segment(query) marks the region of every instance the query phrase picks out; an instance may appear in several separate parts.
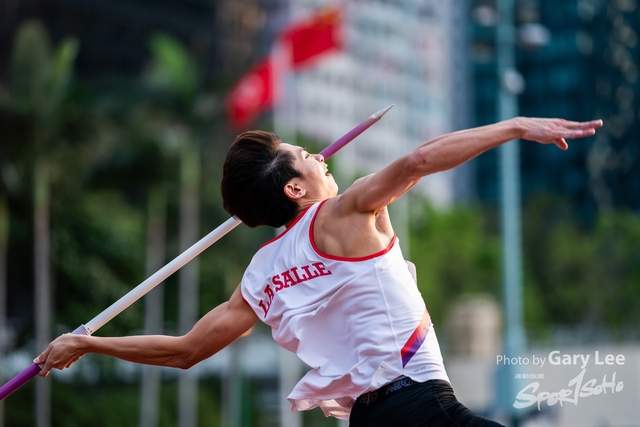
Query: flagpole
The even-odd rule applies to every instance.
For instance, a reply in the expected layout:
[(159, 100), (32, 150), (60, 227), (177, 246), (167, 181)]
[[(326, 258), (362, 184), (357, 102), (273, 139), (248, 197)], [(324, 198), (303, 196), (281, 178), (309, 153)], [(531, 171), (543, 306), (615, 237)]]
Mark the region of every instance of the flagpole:
[[(232, 217), (193, 245), (147, 279), (134, 288), (102, 312), (87, 323), (78, 327), (72, 334), (91, 335), (101, 327), (151, 290), (171, 275), (241, 223), (237, 217)], [(341, 148), (354, 139), (384, 116), (393, 106), (393, 104), (373, 114), (342, 137), (324, 149), (319, 153), (326, 159), (330, 157)], [(0, 388), (0, 402), (38, 374), (42, 367), (34, 363), (16, 376)]]

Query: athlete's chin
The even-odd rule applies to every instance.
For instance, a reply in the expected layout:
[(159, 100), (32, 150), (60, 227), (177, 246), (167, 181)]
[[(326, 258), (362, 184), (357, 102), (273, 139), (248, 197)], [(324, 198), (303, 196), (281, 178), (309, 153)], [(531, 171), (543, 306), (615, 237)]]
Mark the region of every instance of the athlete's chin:
[(333, 196), (337, 195), (339, 190), (338, 185), (335, 180), (331, 174), (328, 174), (327, 177), (330, 178), (331, 186), (333, 194), (334, 192)]

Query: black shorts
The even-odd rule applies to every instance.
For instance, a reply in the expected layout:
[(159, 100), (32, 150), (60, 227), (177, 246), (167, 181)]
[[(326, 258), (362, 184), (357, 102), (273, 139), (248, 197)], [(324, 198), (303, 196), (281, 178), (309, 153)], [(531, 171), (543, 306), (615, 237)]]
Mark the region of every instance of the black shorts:
[(486, 419), (476, 414), (458, 402), (449, 383), (442, 380), (432, 380), (422, 383), (415, 382), (406, 377), (373, 392), (366, 394), (358, 398), (351, 411), (349, 427), (387, 427), (391, 426), (414, 427), (456, 427), (460, 426), (473, 427), (504, 427), (502, 424)]

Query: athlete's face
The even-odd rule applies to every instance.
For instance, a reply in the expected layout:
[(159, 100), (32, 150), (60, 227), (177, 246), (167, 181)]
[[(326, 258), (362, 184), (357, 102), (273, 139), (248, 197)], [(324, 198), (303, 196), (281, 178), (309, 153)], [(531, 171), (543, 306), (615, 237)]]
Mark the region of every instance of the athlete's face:
[(303, 187), (308, 196), (313, 199), (323, 200), (338, 194), (338, 187), (333, 177), (328, 171), (328, 167), (321, 154), (309, 154), (305, 148), (285, 143), (281, 143), (280, 148), (289, 152), (293, 155), (294, 161), (294, 168), (302, 174), (302, 179), (297, 183)]

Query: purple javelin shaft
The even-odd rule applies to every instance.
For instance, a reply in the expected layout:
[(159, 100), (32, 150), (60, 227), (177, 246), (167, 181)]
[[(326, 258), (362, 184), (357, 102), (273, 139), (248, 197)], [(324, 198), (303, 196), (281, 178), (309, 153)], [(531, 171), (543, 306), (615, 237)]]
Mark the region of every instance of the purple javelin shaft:
[[(85, 325), (82, 325), (71, 333), (75, 334), (90, 335), (103, 325), (144, 295), (232, 229), (241, 222), (235, 217), (228, 220), (157, 272), (117, 301)], [(323, 156), (326, 160), (354, 139), (385, 115), (393, 106), (393, 104), (375, 113), (319, 153)], [(0, 388), (0, 402), (38, 374), (42, 367), (34, 363), (20, 373)]]
[(37, 364), (34, 363), (17, 375), (3, 386), (0, 390), (0, 401), (8, 396), (35, 376), (36, 376), (41, 369)]
[[(41, 368), (38, 364), (33, 363), (31, 365), (0, 388), (0, 401), (4, 400), (8, 396), (38, 374)], [(72, 332), (72, 334), (81, 335), (90, 335), (89, 331), (82, 325)]]
[(325, 159), (331, 157), (332, 155), (354, 139), (376, 122), (393, 107), (393, 104), (390, 106), (378, 111), (348, 132), (343, 136), (320, 152), (320, 153)]

